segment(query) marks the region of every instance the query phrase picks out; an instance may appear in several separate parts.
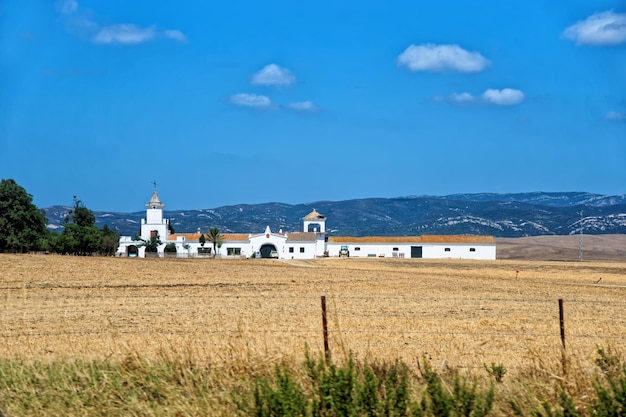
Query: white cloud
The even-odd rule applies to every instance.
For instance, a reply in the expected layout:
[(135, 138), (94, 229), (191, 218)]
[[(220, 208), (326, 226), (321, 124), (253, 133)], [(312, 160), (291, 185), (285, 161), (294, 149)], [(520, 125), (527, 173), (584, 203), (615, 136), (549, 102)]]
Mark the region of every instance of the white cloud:
[(447, 71), (470, 72), (478, 72), (483, 70), (491, 63), (478, 52), (471, 52), (464, 49), (457, 45), (438, 45), (432, 44), (414, 45), (412, 44), (402, 53), (397, 58), (398, 65), (405, 66), (412, 71)]
[(167, 38), (181, 42), (186, 42), (187, 39), (183, 32), (182, 32), (178, 30), (174, 30), (170, 29), (171, 30), (167, 30), (163, 31), (163, 35)]
[(59, 11), (67, 16), (76, 12), (78, 8), (78, 4), (76, 0), (62, 0), (57, 3)]
[(525, 96), (523, 92), (515, 89), (506, 88), (501, 90), (495, 89), (487, 89), (482, 95), (482, 99), (486, 102), (493, 104), (504, 106), (514, 105), (520, 103), (524, 100)]
[(292, 72), (275, 64), (269, 64), (252, 76), (251, 83), (257, 85), (290, 85), (294, 83), (296, 79)]
[(461, 93), (454, 93), (447, 96), (436, 96), (432, 99), (439, 102), (447, 102), (457, 104), (469, 104), (477, 102), (479, 98), (467, 92)]
[(524, 100), (525, 96), (523, 92), (515, 89), (506, 88), (501, 90), (495, 89), (487, 89), (482, 95), (477, 96), (467, 92), (459, 93), (454, 93), (447, 96), (437, 96), (433, 98), (437, 101), (465, 105), (465, 104), (482, 103), (504, 106), (519, 104)]
[(93, 35), (92, 42), (100, 44), (136, 44), (145, 42), (154, 39), (156, 36), (156, 32), (155, 27), (141, 28), (133, 24), (118, 24), (100, 28), (94, 36)]
[(253, 94), (242, 93), (230, 96), (230, 102), (237, 105), (251, 107), (263, 108), (267, 108), (272, 106), (272, 101), (266, 96)]
[(288, 104), (287, 107), (294, 110), (301, 111), (314, 111), (318, 109), (316, 105), (310, 101), (303, 101), (301, 102), (293, 102)]
[(595, 13), (584, 20), (580, 21), (575, 24), (570, 26), (562, 33), (562, 37), (575, 41), (579, 45), (614, 45), (626, 43), (626, 14), (615, 13), (611, 10), (608, 11)]
[(609, 111), (604, 117), (606, 120), (615, 121), (626, 121), (626, 112)]
[(465, 92), (463, 93), (455, 93), (449, 96), (449, 100), (460, 104), (466, 104), (474, 102), (478, 99), (469, 93)]
[(144, 43), (160, 36), (182, 42), (186, 41), (186, 38), (182, 31), (171, 29), (158, 32), (155, 25), (144, 28), (138, 26), (134, 24), (115, 24), (108, 26), (102, 26), (96, 22), (87, 17), (87, 15), (78, 11), (78, 0), (58, 0), (57, 7), (59, 11), (63, 16), (69, 30), (81, 37), (89, 39), (93, 42), (99, 44), (115, 44), (128, 45)]

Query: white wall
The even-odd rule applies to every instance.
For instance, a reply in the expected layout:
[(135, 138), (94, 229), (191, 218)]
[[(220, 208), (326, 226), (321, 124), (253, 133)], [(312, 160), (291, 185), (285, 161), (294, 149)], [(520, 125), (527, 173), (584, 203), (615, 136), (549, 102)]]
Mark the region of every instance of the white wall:
[(147, 209), (146, 210), (146, 223), (151, 224), (161, 224), (163, 220), (163, 210), (159, 208), (155, 209), (149, 208)]
[[(308, 242), (302, 242), (293, 241), (285, 243), (284, 250), (281, 254), (281, 258), (290, 259), (313, 259), (317, 256), (322, 256), (317, 254), (317, 247), (316, 242), (306, 241)], [(304, 248), (304, 253), (300, 252), (300, 248)], [(288, 251), (291, 248), (293, 248), (293, 252)]]
[(228, 249), (231, 248), (233, 249), (238, 248), (242, 251), (239, 255), (230, 255), (230, 257), (251, 257), (252, 253), (253, 253), (252, 246), (248, 241), (227, 241), (222, 244), (221, 248), (217, 248), (217, 252), (220, 257), (229, 257), (228, 253)]
[[(496, 244), (453, 244), (379, 243), (348, 243), (351, 257), (361, 258), (369, 256), (391, 258), (398, 257), (411, 258), (411, 246), (422, 246), (422, 259), (463, 259), (496, 260)], [(325, 245), (323, 237), (314, 242), (286, 242), (284, 236), (271, 234), (269, 239), (262, 235), (258, 235), (249, 241), (226, 241), (218, 251), (218, 256), (227, 257), (228, 248), (241, 248), (241, 257), (251, 257), (254, 252), (258, 251), (263, 244), (273, 244), (277, 249), (280, 259), (312, 259), (323, 256), (323, 252), (327, 249), (330, 256), (338, 256), (341, 243), (329, 242)], [(198, 256), (199, 241), (189, 242), (179, 237), (176, 242), (178, 257)], [(138, 246), (141, 242), (134, 241), (128, 236), (121, 236), (117, 256), (125, 256), (128, 246), (133, 245)], [(139, 257), (145, 257), (145, 248), (139, 246)], [(165, 243), (158, 248), (159, 255), (163, 256)], [(212, 247), (211, 243), (206, 243), (205, 247)], [(184, 248), (185, 244), (189, 245), (189, 250)], [(289, 247), (293, 247), (293, 252), (289, 252)], [(304, 248), (304, 252), (300, 252), (300, 248)], [(398, 251), (392, 251), (395, 247)], [(357, 252), (356, 248), (361, 248)]]
[(150, 239), (150, 233), (153, 229), (157, 231), (161, 240), (161, 241), (165, 241), (169, 234), (168, 224), (168, 220), (162, 218), (162, 209), (147, 209), (146, 212), (147, 212), (146, 219), (142, 219), (141, 226), (141, 237), (144, 239)]
[[(394, 252), (399, 256), (403, 255), (404, 258), (410, 258), (412, 244), (400, 243), (348, 243), (350, 257), (394, 257)], [(330, 242), (326, 245), (329, 252), (329, 256), (338, 256), (341, 246), (346, 245), (345, 243), (340, 243)], [(399, 250), (393, 251), (394, 247)]]
[[(411, 258), (411, 246), (422, 246), (422, 258), (427, 259), (443, 259), (448, 258), (467, 259), (496, 260), (496, 245), (482, 244), (453, 244), (449, 243), (443, 244), (413, 243), (350, 243), (347, 243), (350, 252), (350, 257), (385, 257), (394, 258), (394, 251), (397, 257)], [(340, 247), (346, 243), (336, 242), (328, 242), (327, 247), (329, 251), (329, 256), (338, 256)], [(476, 249), (470, 252), (470, 248)], [(394, 247), (399, 250), (393, 251)], [(447, 248), (451, 249), (448, 251), (444, 250)]]
[[(423, 252), (423, 258), (432, 259), (443, 259), (447, 258), (458, 259), (495, 260), (496, 258), (496, 245), (482, 244), (422, 244)], [(449, 252), (445, 250), (449, 248)]]
[(284, 252), (286, 237), (283, 235), (274, 234), (267, 230), (268, 233), (261, 234), (255, 235), (250, 238), (250, 256), (253, 252), (260, 251), (261, 246), (268, 244), (275, 246), (280, 258), (286, 258), (286, 254)]

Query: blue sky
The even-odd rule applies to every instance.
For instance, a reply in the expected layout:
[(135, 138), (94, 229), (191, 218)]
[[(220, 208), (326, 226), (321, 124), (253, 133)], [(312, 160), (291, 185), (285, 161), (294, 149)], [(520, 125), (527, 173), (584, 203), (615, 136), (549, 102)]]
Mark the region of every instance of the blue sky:
[(626, 180), (626, 3), (617, 1), (544, 0), (420, 1), (233, 1), (229, 2), (120, 0), (5, 0), (0, 3), (0, 178), (13, 178), (31, 194), (39, 207), (70, 203), (75, 194), (92, 210), (140, 211), (151, 195), (153, 179), (159, 183), (159, 194), (168, 209), (210, 208), (228, 204), (271, 202), (297, 203), (358, 198), (483, 192), (580, 191), (624, 195)]

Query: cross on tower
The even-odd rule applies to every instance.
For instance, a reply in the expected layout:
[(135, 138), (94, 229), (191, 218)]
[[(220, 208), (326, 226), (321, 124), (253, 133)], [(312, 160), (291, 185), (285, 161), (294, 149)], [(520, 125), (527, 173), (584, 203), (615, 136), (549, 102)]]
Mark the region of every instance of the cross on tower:
[(153, 180), (154, 189), (155, 193), (157, 189), (157, 185), (158, 185), (156, 180)]

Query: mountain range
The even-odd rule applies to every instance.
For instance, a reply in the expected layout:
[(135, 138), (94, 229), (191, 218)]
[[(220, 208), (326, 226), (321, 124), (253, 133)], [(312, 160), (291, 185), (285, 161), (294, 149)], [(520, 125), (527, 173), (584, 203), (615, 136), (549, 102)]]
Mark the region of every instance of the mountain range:
[[(282, 230), (286, 232), (301, 231), (303, 218), (314, 209), (327, 217), (326, 227), (333, 235), (362, 236), (372, 235), (387, 236), (438, 234), (461, 234), (490, 235), (496, 237), (516, 237), (550, 235), (569, 235), (582, 232), (586, 234), (626, 234), (626, 195), (611, 196), (581, 192), (534, 192), (500, 194), (487, 193), (477, 194), (458, 194), (443, 196), (413, 196), (393, 198), (371, 198), (340, 201), (322, 201), (294, 205), (281, 203), (241, 204), (207, 209), (164, 211), (164, 217), (169, 218), (175, 231), (180, 233), (201, 231), (205, 232), (211, 227), (216, 227), (224, 233), (262, 233), (268, 225), (275, 232)], [(141, 220), (145, 215), (145, 210), (136, 212), (128, 213), (94, 211), (98, 228), (106, 225), (121, 235), (139, 235)], [(53, 206), (44, 209), (50, 230), (61, 230), (70, 207), (64, 206)]]

